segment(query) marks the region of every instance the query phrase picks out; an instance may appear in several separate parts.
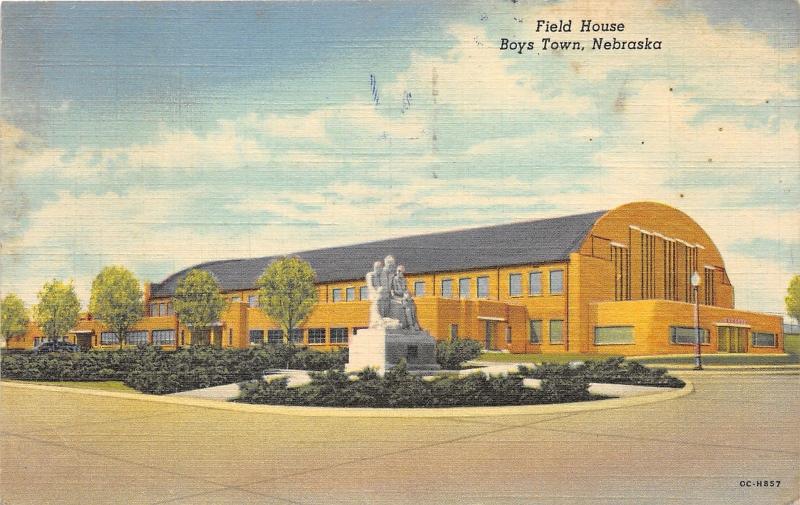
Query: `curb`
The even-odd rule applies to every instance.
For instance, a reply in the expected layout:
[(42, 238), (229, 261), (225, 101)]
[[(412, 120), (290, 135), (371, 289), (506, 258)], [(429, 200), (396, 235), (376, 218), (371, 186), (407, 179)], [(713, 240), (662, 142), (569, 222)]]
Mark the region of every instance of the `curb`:
[(800, 369), (778, 370), (750, 369), (731, 369), (733, 370), (705, 368), (701, 371), (690, 369), (667, 369), (671, 374), (678, 377), (683, 378), (687, 376), (731, 376), (735, 375), (746, 376), (769, 375), (800, 375)]
[(665, 401), (685, 396), (694, 391), (693, 383), (687, 381), (682, 389), (669, 389), (665, 392), (626, 398), (557, 404), (487, 407), (415, 408), (358, 408), (312, 407), (249, 404), (225, 402), (214, 400), (101, 391), (35, 384), (17, 383), (2, 381), (0, 386), (6, 387), (131, 400), (241, 412), (282, 415), (301, 417), (348, 417), (371, 418), (449, 418), (534, 415), (601, 410), (623, 408)]

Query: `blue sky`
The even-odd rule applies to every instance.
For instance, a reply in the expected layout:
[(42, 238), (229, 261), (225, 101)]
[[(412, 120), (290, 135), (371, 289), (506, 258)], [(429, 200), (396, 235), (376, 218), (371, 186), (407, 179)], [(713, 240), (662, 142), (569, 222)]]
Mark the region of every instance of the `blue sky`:
[[(604, 7), (578, 0), (527, 2), (34, 3), (2, 3), (2, 184), (2, 292), (17, 292), (30, 304), (44, 279), (72, 278), (85, 302), (92, 277), (106, 264), (123, 263), (144, 280), (158, 281), (177, 269), (212, 259), (263, 255), (421, 232), (596, 210), (635, 200), (658, 200), (686, 211), (705, 227), (723, 252), (740, 307), (781, 313), (787, 279), (799, 270), (800, 222), (798, 203), (798, 8), (795, 2), (766, 2), (758, 10), (748, 2), (615, 2)], [(498, 50), (501, 38), (539, 41), (535, 20), (564, 18), (625, 22), (624, 39), (663, 39), (662, 52), (534, 52), (521, 54)], [(574, 32), (561, 38), (591, 42), (591, 36)]]

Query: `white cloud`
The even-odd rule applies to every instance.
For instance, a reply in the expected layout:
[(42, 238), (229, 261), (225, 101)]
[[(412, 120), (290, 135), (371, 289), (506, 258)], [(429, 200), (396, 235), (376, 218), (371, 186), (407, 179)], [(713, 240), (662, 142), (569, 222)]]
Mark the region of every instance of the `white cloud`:
[[(452, 108), (467, 116), (478, 114), (501, 114), (505, 112), (540, 111), (562, 114), (567, 116), (591, 111), (594, 105), (588, 98), (574, 95), (539, 78), (528, 69), (520, 69), (514, 66), (514, 59), (506, 57), (499, 51), (495, 40), (491, 40), (482, 26), (454, 25), (449, 27), (449, 34), (456, 38), (456, 45), (444, 56), (432, 56), (414, 52), (409, 68), (398, 76), (395, 82), (386, 87), (389, 96), (401, 98), (406, 91), (413, 90), (416, 96), (423, 95), (426, 100), (432, 100), (434, 95), (438, 104)], [(556, 91), (553, 95), (544, 95), (543, 90)]]
[[(768, 119), (762, 124), (740, 106), (798, 97), (791, 69), (798, 62), (797, 52), (770, 47), (763, 36), (712, 26), (700, 15), (666, 16), (661, 3), (593, 3), (584, 0), (538, 6), (515, 5), (525, 23), (515, 28), (522, 39), (540, 40), (531, 29), (537, 18), (626, 20), (625, 38), (663, 38), (665, 49), (660, 53), (503, 54), (483, 26), (454, 25), (450, 30), (456, 44), (443, 55), (413, 53), (408, 68), (381, 88), (381, 105), (352, 102), (300, 114), (254, 114), (218, 123), (206, 133), (161, 130), (151, 141), (107, 149), (80, 149), (75, 153), (52, 147), (1, 121), (3, 167), (23, 178), (35, 174), (78, 180), (120, 170), (239, 171), (254, 164), (270, 171), (288, 168), (315, 178), (307, 189), (254, 179), (251, 186), (212, 187), (200, 176), (188, 178), (185, 191), (128, 187), (124, 194), (64, 191), (32, 212), (12, 256), (5, 249), (3, 288), (28, 291), (50, 276), (73, 276), (84, 294), (93, 274), (105, 263), (123, 263), (140, 272), (169, 272), (205, 260), (265, 255), (457, 227), (526, 219), (610, 208), (630, 201), (657, 200), (684, 210), (704, 227), (721, 249), (741, 307), (779, 311), (790, 270), (781, 258), (760, 260), (738, 248), (742, 241), (764, 239), (800, 245), (800, 211), (786, 202), (797, 202), (799, 137), (795, 119), (778, 110), (756, 111)], [(519, 112), (542, 115), (559, 128), (535, 134), (522, 128), (517, 135), (493, 140), (480, 129), (493, 122), (502, 125)], [(430, 135), (435, 124), (434, 95), (438, 106), (453, 113), (445, 119), (459, 124), (464, 148), (430, 149)], [(523, 173), (526, 161), (540, 155), (542, 148), (562, 153), (548, 173)], [(373, 176), (356, 183), (336, 180), (344, 163), (370, 167)], [(577, 166), (570, 152), (591, 138), (594, 157), (590, 167)], [(612, 103), (576, 94), (587, 82), (618, 97)], [(546, 63), (575, 77), (556, 83), (535, 71)], [(737, 105), (721, 119), (703, 120), (707, 105)], [(463, 177), (425, 177), (438, 169), (464, 166)], [(508, 172), (491, 158), (501, 153), (512, 166)], [(412, 91), (411, 107), (400, 113), (400, 99)], [(210, 209), (229, 209), (229, 217), (214, 218)], [(475, 159), (486, 160), (486, 166), (475, 168)]]

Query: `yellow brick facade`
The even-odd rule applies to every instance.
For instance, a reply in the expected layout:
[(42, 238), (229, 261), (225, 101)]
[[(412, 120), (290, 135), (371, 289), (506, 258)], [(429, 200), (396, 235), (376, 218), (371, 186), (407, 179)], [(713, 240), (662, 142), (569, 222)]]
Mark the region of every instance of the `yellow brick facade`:
[[(700, 303), (700, 326), (708, 331), (709, 342), (703, 345), (704, 352), (783, 353), (782, 318), (734, 309), (734, 288), (729, 282), (722, 256), (706, 232), (686, 214), (665, 205), (638, 201), (604, 213), (565, 261), (470, 270), (411, 273), (407, 275), (409, 289), (415, 296), (421, 326), (440, 340), (455, 336), (479, 340), (486, 348), (517, 353), (568, 352), (638, 355), (692, 353), (695, 348), (685, 342), (689, 326), (693, 328), (694, 293), (688, 279), (694, 270), (703, 278), (697, 293)], [(320, 350), (346, 346), (345, 337), (368, 325), (368, 301), (362, 299), (363, 278), (318, 284), (318, 303), (303, 325), (303, 343)], [(263, 332), (264, 341), (277, 326), (250, 299), (257, 296), (255, 289), (224, 292), (230, 302), (215, 330), (222, 346), (243, 348), (251, 345), (251, 332)], [(165, 348), (191, 344), (191, 332), (172, 314), (143, 318), (135, 329), (145, 330), (151, 343), (154, 330), (174, 330), (175, 342)], [(90, 333), (92, 347), (105, 347), (100, 340), (103, 329), (99, 322), (84, 318), (75, 330)], [(33, 326), (25, 336), (7, 342), (10, 348), (30, 348), (39, 330)], [(168, 299), (148, 299), (146, 305), (158, 313), (170, 312)], [(753, 333), (767, 339), (774, 335), (774, 346), (753, 346)], [(624, 343), (605, 343), (609, 337), (627, 339)], [(309, 341), (310, 330), (314, 330), (317, 340)], [(332, 342), (332, 329), (336, 329), (338, 341)], [(76, 332), (69, 337), (73, 342), (81, 334)], [(449, 280), (449, 295), (444, 289)], [(532, 326), (538, 337), (532, 338)], [(324, 329), (324, 341), (318, 341)]]

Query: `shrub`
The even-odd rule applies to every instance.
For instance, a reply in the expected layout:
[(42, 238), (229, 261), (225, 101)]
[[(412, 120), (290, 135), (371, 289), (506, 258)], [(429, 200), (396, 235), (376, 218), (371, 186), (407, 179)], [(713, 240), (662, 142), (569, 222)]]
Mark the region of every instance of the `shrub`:
[(343, 369), (348, 360), (348, 351), (346, 348), (340, 350), (328, 352), (322, 352), (306, 349), (302, 349), (294, 354), (291, 359), (289, 368), (297, 369), (321, 371), (331, 369)]
[(570, 379), (579, 379), (587, 382), (669, 387), (679, 388), (686, 384), (680, 379), (667, 375), (665, 369), (651, 369), (635, 361), (627, 362), (621, 356), (601, 361), (591, 361), (575, 366), (545, 363), (534, 368), (520, 366), (518, 373), (525, 377), (546, 380), (562, 381)]
[(347, 360), (347, 350), (329, 353), (297, 348), (293, 346), (282, 344), (246, 349), (219, 349), (206, 346), (198, 346), (172, 351), (163, 351), (158, 347), (148, 346), (112, 351), (93, 350), (88, 352), (35, 354), (31, 353), (2, 353), (2, 377), (10, 379), (44, 381), (94, 381), (119, 380), (140, 391), (155, 394), (163, 394), (250, 380), (259, 379), (270, 369), (289, 367), (313, 370), (332, 368), (342, 369)]
[(295, 388), (288, 388), (286, 379), (244, 383), (237, 402), (265, 404), (348, 407), (438, 407), (519, 405), (591, 400), (601, 398), (588, 394), (588, 382), (573, 379), (564, 385), (551, 381), (543, 381), (547, 386), (539, 390), (524, 387), (522, 375), (490, 377), (478, 372), (465, 377), (437, 377), (430, 381), (408, 373), (406, 363), (402, 362), (381, 377), (372, 369), (363, 369), (354, 379), (337, 369), (311, 375), (312, 383)]
[(460, 369), (462, 364), (467, 361), (477, 358), (481, 352), (481, 346), (479, 342), (469, 339), (459, 339), (457, 338), (449, 341), (445, 340), (437, 341), (436, 346), (436, 360), (439, 365), (446, 369)]

